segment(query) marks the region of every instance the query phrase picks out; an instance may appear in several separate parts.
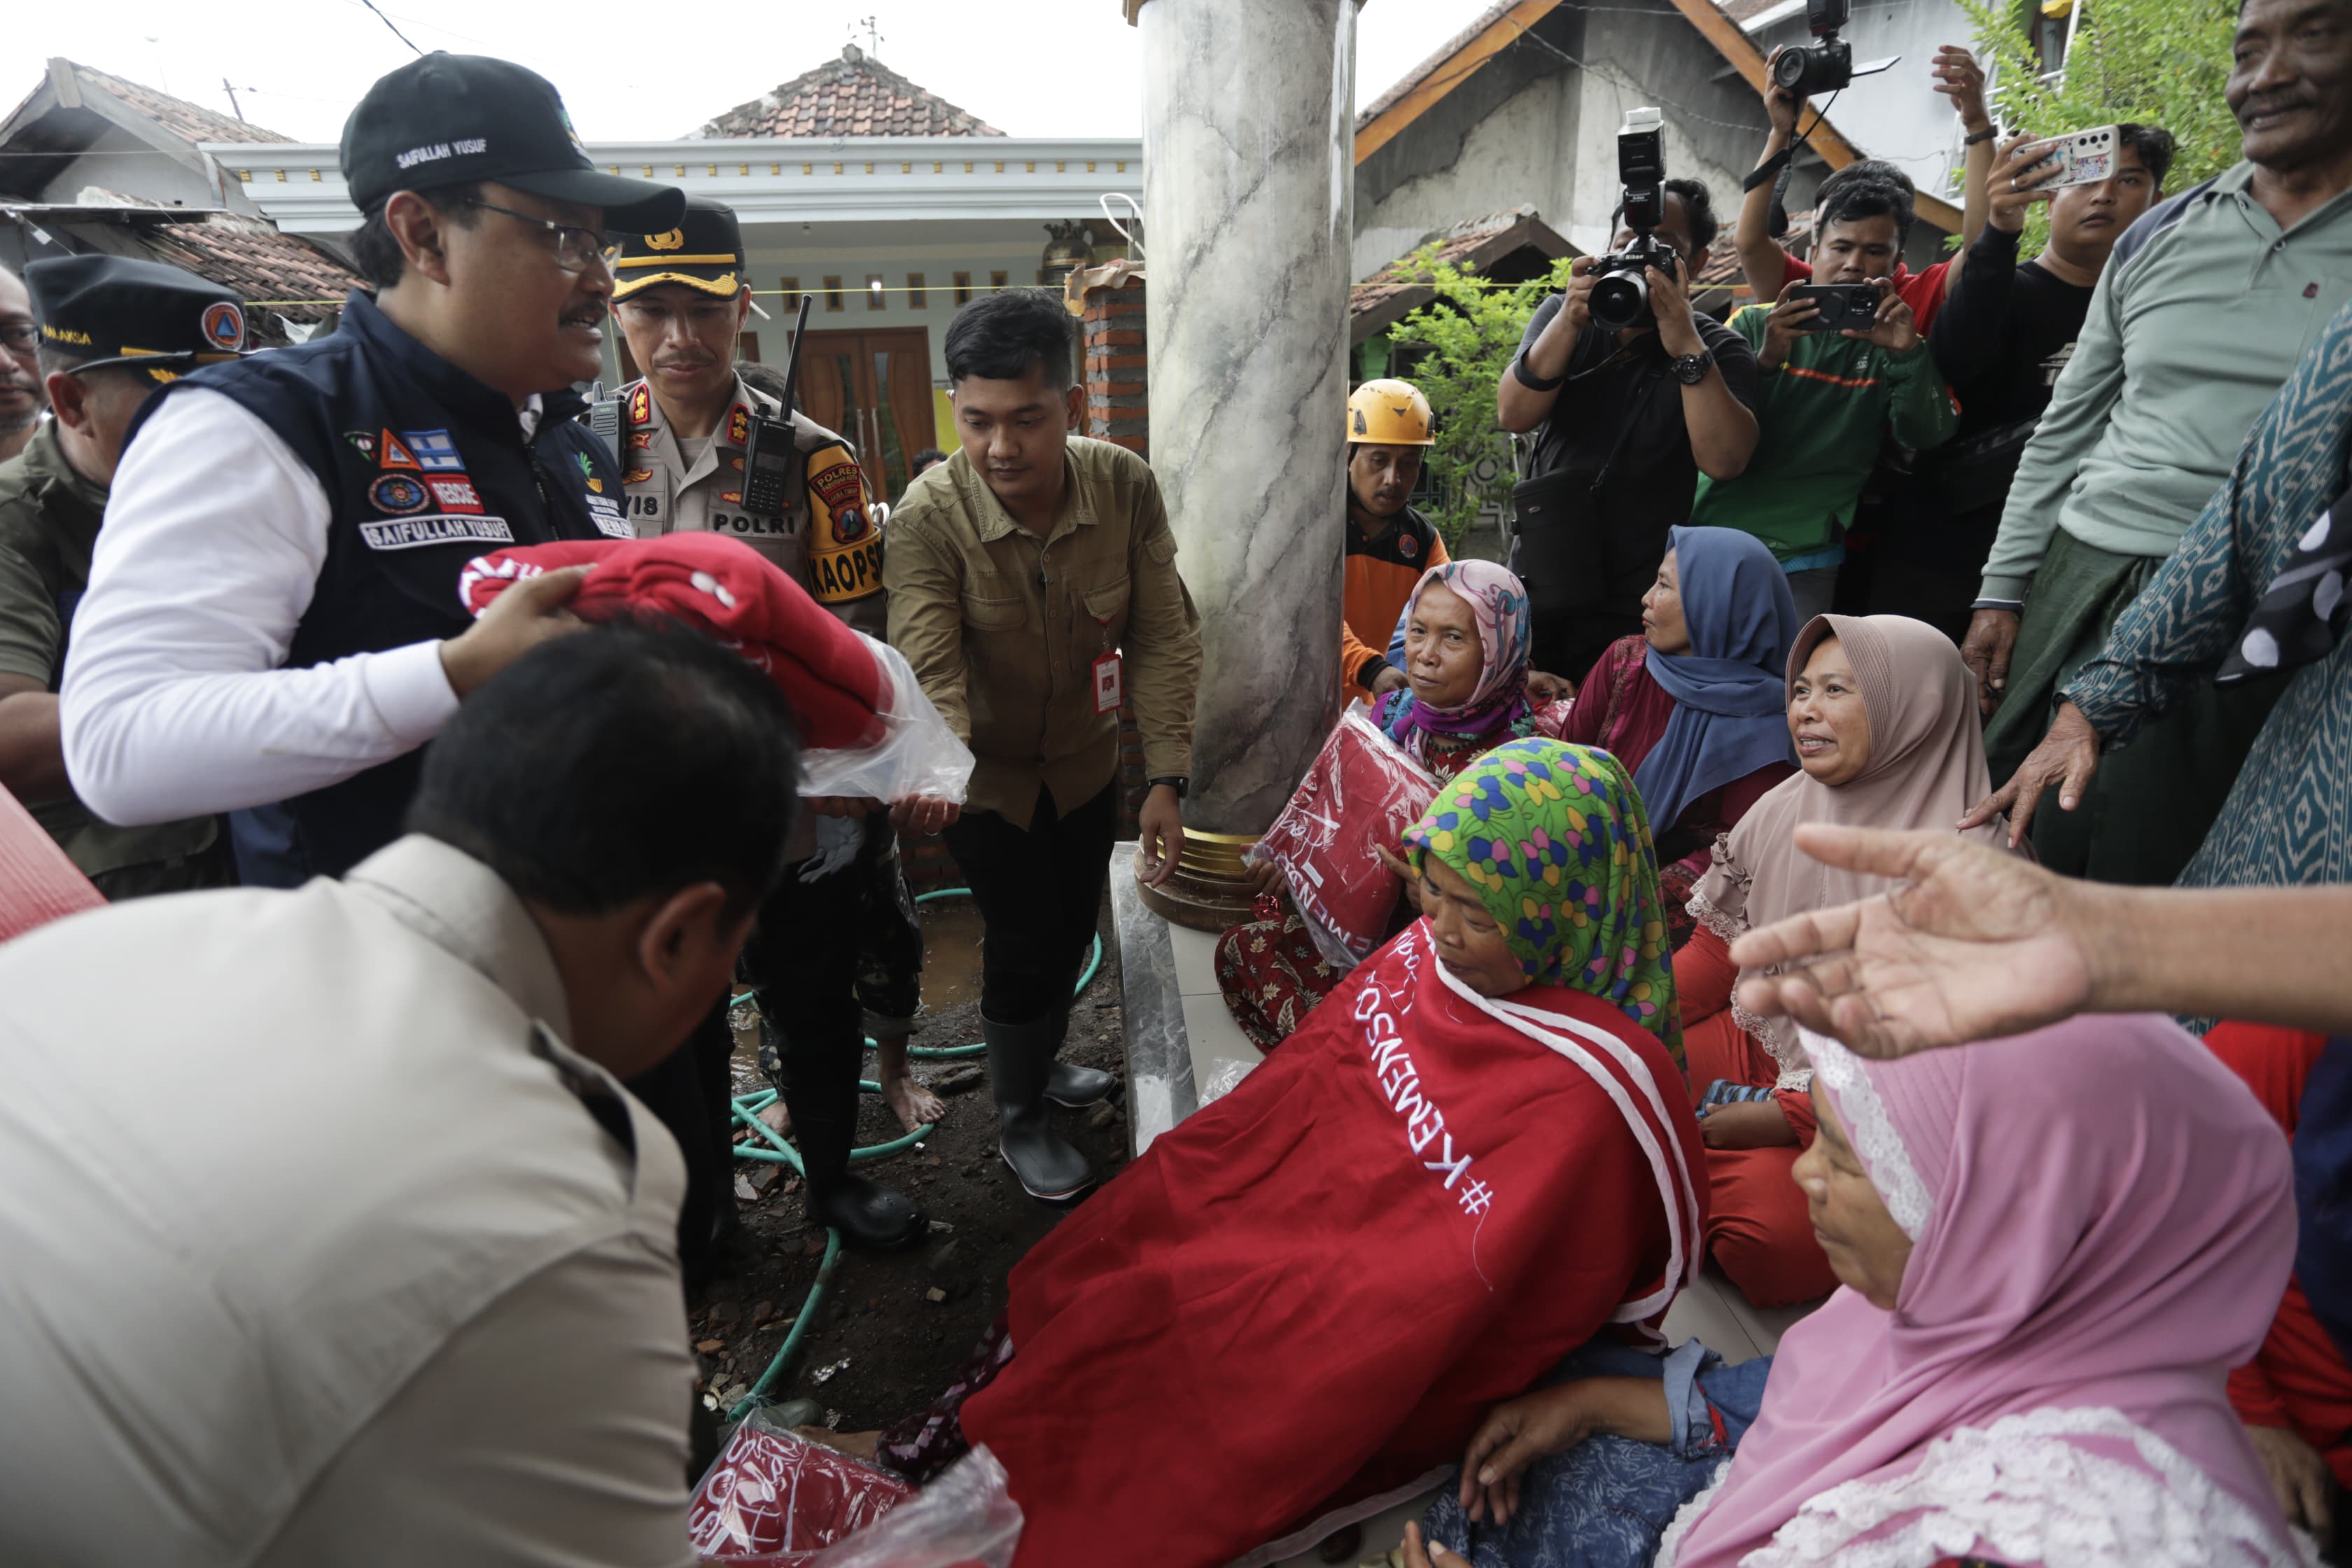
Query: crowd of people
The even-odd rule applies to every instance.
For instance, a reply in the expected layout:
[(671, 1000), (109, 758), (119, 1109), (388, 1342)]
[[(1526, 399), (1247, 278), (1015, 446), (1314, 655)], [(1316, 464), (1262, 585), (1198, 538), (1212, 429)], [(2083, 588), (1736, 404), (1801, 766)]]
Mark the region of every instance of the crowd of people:
[[(961, 309), (944, 341), (959, 446), (925, 453), (886, 515), (852, 447), (736, 350), (751, 300), (733, 214), (589, 163), (550, 83), (506, 61), (434, 54), (378, 81), (344, 132), (360, 289), (331, 334), (250, 355), (235, 293), (158, 263), (73, 255), (0, 278), (0, 784), (109, 906), (0, 946), (0, 1170), (28, 1200), (0, 1213), (0, 1556), (36, 1562), (685, 1563), (690, 1386), (680, 1295), (725, 1266), (733, 1207), (730, 993), (748, 984), (808, 1216), (857, 1250), (919, 1245), (926, 1214), (849, 1163), (866, 1035), (889, 1110), (912, 1131), (943, 1112), (907, 1068), (924, 958), (898, 836), (943, 837), (983, 920), (981, 1015), (1002, 1160), (1033, 1198), (1073, 1207), (1011, 1273), (1007, 1308), (937, 1402), (878, 1433), (808, 1435), (921, 1486), (985, 1445), (1024, 1512), (1020, 1563), (1226, 1563), (1440, 1486), (1401, 1552), (1409, 1565), (2296, 1563), (2317, 1561), (2352, 1469), (2352, 990), (2336, 950), (2352, 918), (2352, 659), (2336, 503), (2352, 448), (2352, 4), (2245, 0), (2229, 88), (2242, 161), (2169, 195), (2170, 136), (2126, 124), (2105, 179), (2059, 186), (2043, 146), (1998, 133), (1965, 50), (1935, 60), (1968, 147), (1960, 251), (1911, 270), (1914, 190), (1891, 164), (1852, 163), (1821, 185), (1804, 258), (1773, 238), (1769, 179), (1745, 194), (1731, 241), (1756, 301), (1717, 323), (1690, 303), (1720, 226), (1702, 182), (1666, 183), (1647, 326), (1597, 325), (1590, 259), (1538, 310), (1496, 393), (1500, 427), (1529, 437), (1512, 562), (1460, 559), (1413, 502), (1435, 421), (1408, 382), (1367, 382), (1348, 403), (1340, 692), (1419, 806), (1402, 836), (1337, 827), (1395, 895), (1383, 941), (1345, 962), (1286, 865), (1269, 857), (1215, 972), (1262, 1064), (1105, 1183), (1055, 1119), (1114, 1093), (1116, 1076), (1059, 1061), (1118, 825), (1122, 712), (1142, 742), (1139, 874), (1164, 882), (1180, 859), (1202, 633), (1150, 465), (1085, 437), (1062, 301), (1005, 289)], [(1805, 1310), (1775, 1354), (1735, 1363), (1660, 1324), (1706, 1268), (1759, 1306)], [(169, 1181), (123, 1180), (124, 1082), (170, 1113)], [(1820, 331), (1808, 282), (1868, 286), (1869, 323)], [(1803, 106), (1768, 86), (1766, 166), (1787, 156)], [(591, 406), (610, 327), (644, 374)]]

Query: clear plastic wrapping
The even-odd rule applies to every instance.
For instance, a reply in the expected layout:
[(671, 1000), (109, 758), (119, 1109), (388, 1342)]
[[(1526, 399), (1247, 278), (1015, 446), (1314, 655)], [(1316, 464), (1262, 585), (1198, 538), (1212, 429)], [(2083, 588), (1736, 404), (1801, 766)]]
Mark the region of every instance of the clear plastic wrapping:
[(774, 1568), (801, 1568), (816, 1561), (821, 1551), (877, 1522), (913, 1495), (912, 1489), (895, 1477), (799, 1436), (755, 1410), (741, 1422), (697, 1488), (690, 1503), (689, 1526), (693, 1545), (704, 1560)]
[(984, 1445), (977, 1447), (878, 1523), (816, 1555), (810, 1568), (1010, 1568), (1024, 1522), (1021, 1508), (1009, 1495), (1006, 1472)]
[(1402, 833), (1426, 811), (1439, 787), (1434, 776), (1388, 738), (1359, 704), (1345, 712), (1280, 816), (1244, 858), (1278, 866), (1318, 952), (1338, 969), (1350, 969), (1381, 945), (1402, 889), (1401, 880), (1378, 856), (1381, 847), (1397, 851)]
[(861, 634), (859, 638), (873, 655), (884, 676), (885, 693), (881, 706), (886, 732), (880, 743), (860, 749), (811, 750), (803, 753), (803, 796), (842, 796), (892, 802), (917, 795), (963, 802), (975, 758), (924, 693), (908, 661), (896, 648)]

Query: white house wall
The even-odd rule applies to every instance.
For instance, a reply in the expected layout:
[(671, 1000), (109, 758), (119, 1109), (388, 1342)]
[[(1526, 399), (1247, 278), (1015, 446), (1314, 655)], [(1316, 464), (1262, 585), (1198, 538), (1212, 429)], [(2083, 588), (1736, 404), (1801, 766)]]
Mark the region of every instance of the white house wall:
[[(1855, 0), (1851, 21), (1843, 33), (1859, 64), (1897, 54), (1901, 61), (1887, 72), (1856, 80), (1838, 96), (1830, 113), (1840, 131), (1867, 155), (1895, 163), (1908, 174), (1920, 192), (1958, 203), (1958, 191), (1951, 174), (1960, 164), (1963, 151), (1949, 99), (1932, 91), (1928, 71), (1937, 48), (1946, 44), (1969, 46), (1973, 31), (1968, 17), (1952, 0), (1902, 0), (1893, 5)], [(1752, 35), (1767, 55), (1777, 45), (1806, 42), (1808, 36), (1801, 12)]]
[[(40, 204), (74, 205), (84, 189), (96, 187), (162, 205), (207, 210), (224, 205), (222, 195), (201, 173), (188, 165), (198, 159), (193, 152), (177, 159), (117, 127), (109, 126), (91, 145), (34, 195)], [(234, 210), (251, 211), (250, 206), (231, 197), (227, 203)]]

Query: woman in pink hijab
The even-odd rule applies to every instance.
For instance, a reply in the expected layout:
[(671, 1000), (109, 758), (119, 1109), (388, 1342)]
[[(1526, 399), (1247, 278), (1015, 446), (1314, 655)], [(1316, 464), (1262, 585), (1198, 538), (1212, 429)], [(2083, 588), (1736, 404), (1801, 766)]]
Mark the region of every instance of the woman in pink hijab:
[[(1728, 1462), (1664, 1531), (1658, 1568), (1928, 1567), (1949, 1559), (1985, 1559), (2019, 1568), (2156, 1568), (2317, 1563), (2310, 1539), (2290, 1531), (2224, 1386), (2228, 1371), (2257, 1351), (2290, 1269), (2295, 1230), (2287, 1149), (2274, 1122), (2213, 1054), (2168, 1020), (2149, 1016), (2084, 1017), (2013, 1038), (1874, 1062), (1808, 1033), (1821, 1134), (1795, 1167), (1816, 1232), (1843, 1288), (1783, 1337), (1755, 1418)], [(1624, 1408), (1637, 1417), (1601, 1428), (1664, 1441), (1669, 1415), (1567, 1383), (1502, 1407), (1469, 1448), (1463, 1495), (1513, 1511), (1528, 1487), (1547, 1508), (1542, 1461), (1523, 1477), (1529, 1449), (1570, 1448), (1593, 1426), (1554, 1426), (1536, 1404)], [(1425, 1560), (1450, 1568), (1462, 1559), (1439, 1551)]]

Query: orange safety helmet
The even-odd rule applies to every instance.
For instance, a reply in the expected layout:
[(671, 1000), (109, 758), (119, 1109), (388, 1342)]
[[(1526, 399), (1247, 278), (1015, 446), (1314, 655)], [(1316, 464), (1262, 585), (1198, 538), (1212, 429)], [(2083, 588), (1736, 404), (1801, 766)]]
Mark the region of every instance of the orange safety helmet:
[(1418, 388), (1402, 379), (1385, 378), (1364, 383), (1349, 396), (1348, 441), (1355, 444), (1430, 446), (1434, 444), (1433, 410), (1426, 397)]

